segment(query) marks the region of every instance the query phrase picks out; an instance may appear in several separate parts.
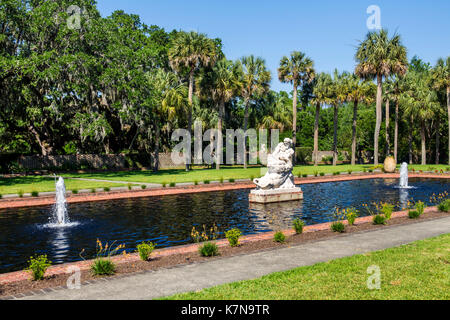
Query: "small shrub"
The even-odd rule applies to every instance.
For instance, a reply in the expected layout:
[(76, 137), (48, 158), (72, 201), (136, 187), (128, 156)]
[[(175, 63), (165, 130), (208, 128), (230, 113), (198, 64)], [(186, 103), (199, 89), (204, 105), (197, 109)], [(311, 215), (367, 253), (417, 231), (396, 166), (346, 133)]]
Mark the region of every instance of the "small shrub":
[(167, 186), (167, 182), (163, 182), (162, 185), (163, 188), (166, 188)]
[(229, 179), (230, 184), (231, 183), (235, 183), (235, 179)]
[(210, 181), (209, 180), (205, 180), (202, 182), (206, 185), (209, 185), (210, 183)]
[(367, 173), (367, 169), (365, 167), (363, 170), (363, 173)]
[(111, 189), (109, 187), (105, 187), (103, 188), (104, 192), (110, 192)]
[(23, 190), (19, 190), (18, 192), (18, 196), (21, 198), (23, 198), (24, 194), (24, 191)]
[(215, 223), (214, 223), (212, 227), (210, 228), (208, 233), (206, 226), (207, 225), (203, 225), (203, 230), (202, 232), (198, 231), (197, 230), (195, 226), (192, 228), (191, 235), (191, 239), (196, 243), (205, 242), (211, 240), (216, 240), (218, 237), (218, 229)]
[(97, 192), (95, 188), (92, 188), (91, 191), (91, 193), (96, 193)]
[(331, 230), (334, 232), (340, 233), (344, 233), (345, 231), (345, 225), (341, 222), (333, 222), (331, 226)]
[(199, 183), (196, 179), (196, 181), (194, 181), (194, 185), (197, 186), (199, 185)]
[(325, 174), (326, 173), (322, 172), (321, 171), (320, 176), (324, 177), (322, 176), (325, 176)]
[(383, 213), (387, 220), (390, 220), (392, 216), (392, 214), (394, 210), (394, 206), (390, 204), (386, 203), (382, 205), (381, 212)]
[(129, 183), (128, 186), (128, 190), (130, 190), (131, 191), (133, 187), (132, 188), (132, 184)]
[(385, 225), (387, 222), (387, 218), (383, 215), (380, 214), (373, 216), (373, 224), (376, 225)]
[(76, 189), (74, 189), (71, 191), (73, 195), (74, 193), (75, 195), (79, 193), (80, 192)]
[(421, 201), (420, 201), (416, 203), (416, 210), (418, 211), (419, 215), (423, 215), (424, 213), (424, 209), (425, 211), (426, 205)]
[(420, 217), (420, 213), (418, 211), (414, 210), (410, 211), (409, 211), (408, 215), (410, 219), (418, 219)]
[(317, 178), (319, 174), (316, 170), (314, 173), (315, 178), (316, 176)]
[(373, 169), (369, 169), (368, 171), (369, 173), (373, 173)]
[(239, 239), (242, 235), (242, 233), (239, 229), (235, 228), (235, 229), (230, 230), (225, 233), (226, 237), (228, 240), (231, 247), (235, 247), (239, 246)]
[(302, 173), (298, 173), (297, 176), (298, 178), (302, 178)]
[(219, 181), (222, 185), (224, 182), (224, 178), (222, 177), (220, 177)]
[(303, 232), (304, 226), (306, 225), (305, 222), (300, 219), (295, 219), (293, 222), (294, 229), (297, 235), (298, 234), (302, 234)]
[(113, 275), (115, 272), (115, 264), (108, 258), (96, 258), (91, 266), (91, 271), (92, 271), (94, 275), (98, 276), (109, 275)]
[(444, 212), (449, 212), (450, 210), (450, 199), (448, 199), (438, 205), (438, 207), (439, 211)]
[(27, 269), (25, 270), (31, 271), (32, 275), (34, 281), (43, 280), (46, 271), (51, 265), (51, 261), (48, 260), (47, 255), (42, 255), (35, 258), (32, 256), (29, 261), (29, 265)]
[(39, 197), (39, 192), (35, 191), (32, 191), (31, 193), (32, 197)]
[(353, 226), (355, 223), (357, 217), (358, 219), (358, 210), (351, 208), (346, 210), (346, 217), (348, 221), (349, 225)]
[(307, 178), (309, 176), (307, 174), (303, 174), (302, 176), (303, 178)]
[(173, 188), (174, 187), (176, 187), (176, 183), (174, 182), (172, 182), (172, 184), (171, 182), (169, 186)]
[(138, 248), (139, 255), (142, 261), (148, 261), (149, 258), (151, 254), (154, 250), (156, 246), (157, 245), (151, 242), (145, 243), (147, 242), (142, 242), (141, 244), (137, 246), (137, 250)]
[(210, 257), (217, 256), (219, 253), (218, 247), (215, 243), (209, 242), (206, 243), (199, 247), (199, 253), (204, 257)]
[(274, 241), (280, 243), (284, 243), (286, 239), (285, 235), (280, 231), (279, 231), (275, 233), (274, 237)]
[(4, 198), (3, 197), (1, 193), (0, 195), (0, 199)]
[(250, 181), (254, 181), (255, 177), (255, 176), (252, 175), (250, 178)]
[(352, 175), (353, 171), (352, 170), (348, 170), (348, 174), (351, 175)]
[(141, 189), (143, 190), (147, 189), (147, 185), (141, 185)]

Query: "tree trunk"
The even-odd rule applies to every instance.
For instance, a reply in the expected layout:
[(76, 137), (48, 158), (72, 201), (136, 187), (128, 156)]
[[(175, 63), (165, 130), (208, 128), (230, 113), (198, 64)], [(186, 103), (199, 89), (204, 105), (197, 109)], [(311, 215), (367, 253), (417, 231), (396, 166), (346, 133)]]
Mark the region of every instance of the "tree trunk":
[(337, 166), (338, 157), (337, 142), (337, 135), (338, 117), (338, 107), (336, 104), (334, 107), (334, 134), (333, 153), (333, 166)]
[(395, 117), (395, 121), (394, 140), (394, 154), (395, 162), (398, 163), (398, 139), (399, 121), (399, 103), (400, 102), (396, 101)]
[(297, 81), (294, 81), (294, 86), (293, 105), (293, 142), (294, 152), (293, 163), (295, 166), (296, 162), (296, 155), (297, 137), (297, 112), (298, 86)]
[(436, 165), (439, 165), (440, 163), (440, 117), (438, 116), (436, 120), (436, 157)]
[(158, 121), (159, 120), (156, 116), (155, 119), (155, 153), (153, 166), (153, 170), (154, 172), (158, 172), (159, 170), (159, 161), (160, 141), (160, 129)]
[[(188, 107), (188, 129), (190, 138), (192, 139), (192, 118), (193, 100), (194, 80), (194, 69), (192, 69), (189, 76), (189, 85), (188, 102), (189, 106)], [(186, 171), (190, 171), (191, 155), (191, 150), (188, 150), (187, 154), (186, 155)]]
[(409, 136), (408, 142), (409, 146), (409, 164), (413, 164), (413, 152), (412, 148), (413, 138), (413, 119), (411, 118), (410, 120), (408, 132)]
[(48, 154), (48, 152), (46, 148), (45, 144), (41, 139), (39, 134), (35, 129), (34, 127), (30, 126), (29, 129), (32, 134), (33, 134), (41, 149), (41, 152), (43, 156), (47, 156)]
[(422, 158), (421, 163), (422, 165), (426, 165), (426, 140), (425, 125), (425, 121), (422, 120), (421, 123), (421, 148)]
[(223, 137), (222, 133), (223, 129), (223, 122), (225, 111), (225, 102), (221, 100), (219, 107), (218, 128), (218, 138), (217, 142), (216, 159), (216, 169), (220, 171), (223, 149)]
[(357, 118), (358, 106), (358, 102), (356, 99), (354, 102), (353, 118), (352, 131), (352, 154), (351, 165), (353, 165), (353, 167), (356, 163), (357, 139), (356, 140), (357, 134)]
[(448, 163), (450, 166), (450, 86), (447, 86), (447, 106), (448, 112), (449, 132), (449, 142), (448, 149)]
[(385, 136), (386, 140), (385, 151), (386, 157), (390, 156), (390, 137), (389, 133), (390, 121), (390, 103), (389, 99), (387, 99), (386, 104), (386, 127)]
[(377, 89), (376, 110), (376, 123), (374, 139), (374, 164), (376, 167), (379, 163), (379, 152), (378, 154), (379, 146), (379, 136), (381, 127), (382, 117), (382, 76), (378, 74), (377, 79)]
[(248, 128), (249, 112), (249, 100), (247, 97), (245, 100), (245, 105), (244, 124), (244, 154), (243, 152), (244, 160), (244, 169), (247, 169), (247, 138), (245, 135)]
[(319, 144), (319, 129), (320, 111), (321, 107), (320, 103), (317, 103), (316, 106), (315, 122), (314, 131), (314, 165), (317, 166), (318, 166), (319, 158), (318, 160)]

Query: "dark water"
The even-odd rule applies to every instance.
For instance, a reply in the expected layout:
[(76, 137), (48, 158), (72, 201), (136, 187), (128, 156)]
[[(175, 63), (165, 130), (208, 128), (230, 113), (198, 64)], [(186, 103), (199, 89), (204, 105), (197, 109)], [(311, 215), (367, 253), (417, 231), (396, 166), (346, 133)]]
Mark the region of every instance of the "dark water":
[[(353, 207), (362, 209), (362, 205), (381, 201), (396, 204), (398, 208), (406, 205), (409, 200), (423, 201), (429, 204), (431, 195), (449, 191), (449, 185), (446, 180), (426, 179), (411, 179), (410, 184), (417, 189), (401, 190), (395, 188), (398, 184), (398, 179), (386, 180), (379, 179), (303, 185), (305, 201), (267, 205), (249, 205), (248, 198), (249, 190), (245, 190), (120, 200), (75, 204), (68, 205), (70, 220), (76, 224), (67, 228), (46, 228), (52, 207), (39, 207), (5, 210), (0, 210), (0, 273), (23, 269), (30, 256), (36, 254), (47, 254), (53, 264), (81, 260), (79, 253), (85, 248), (84, 258), (91, 258), (95, 252), (96, 239), (123, 244), (131, 251), (142, 241), (158, 242), (159, 248), (189, 243), (192, 227), (205, 225), (209, 228), (215, 223), (221, 233), (236, 226), (246, 234), (265, 232), (280, 228), (289, 228), (293, 218), (300, 217), (309, 224), (313, 224), (331, 221), (336, 207), (341, 208)], [(369, 215), (363, 211), (361, 215)]]

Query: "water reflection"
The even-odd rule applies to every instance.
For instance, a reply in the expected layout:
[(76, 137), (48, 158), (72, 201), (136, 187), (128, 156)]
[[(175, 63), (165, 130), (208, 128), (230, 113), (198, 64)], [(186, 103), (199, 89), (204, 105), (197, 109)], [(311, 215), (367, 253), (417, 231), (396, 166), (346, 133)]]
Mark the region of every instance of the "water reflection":
[(293, 202), (273, 203), (268, 204), (250, 203), (249, 208), (251, 212), (255, 214), (258, 218), (258, 222), (261, 227), (273, 230), (280, 230), (288, 228), (292, 226), (292, 222), (294, 218), (299, 216), (303, 210), (303, 201), (291, 201)]

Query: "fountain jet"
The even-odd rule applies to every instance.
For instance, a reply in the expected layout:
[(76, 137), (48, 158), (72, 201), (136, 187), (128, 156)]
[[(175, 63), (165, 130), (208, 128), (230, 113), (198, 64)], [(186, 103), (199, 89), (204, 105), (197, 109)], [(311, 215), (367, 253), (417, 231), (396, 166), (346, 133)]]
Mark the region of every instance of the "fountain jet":
[(408, 165), (407, 163), (403, 163), (401, 166), (400, 173), (400, 188), (409, 188), (409, 182), (408, 169)]
[(66, 190), (64, 180), (61, 176), (56, 184), (56, 202), (53, 211), (53, 216), (55, 223), (61, 226), (65, 225), (69, 222), (67, 210), (66, 195)]

